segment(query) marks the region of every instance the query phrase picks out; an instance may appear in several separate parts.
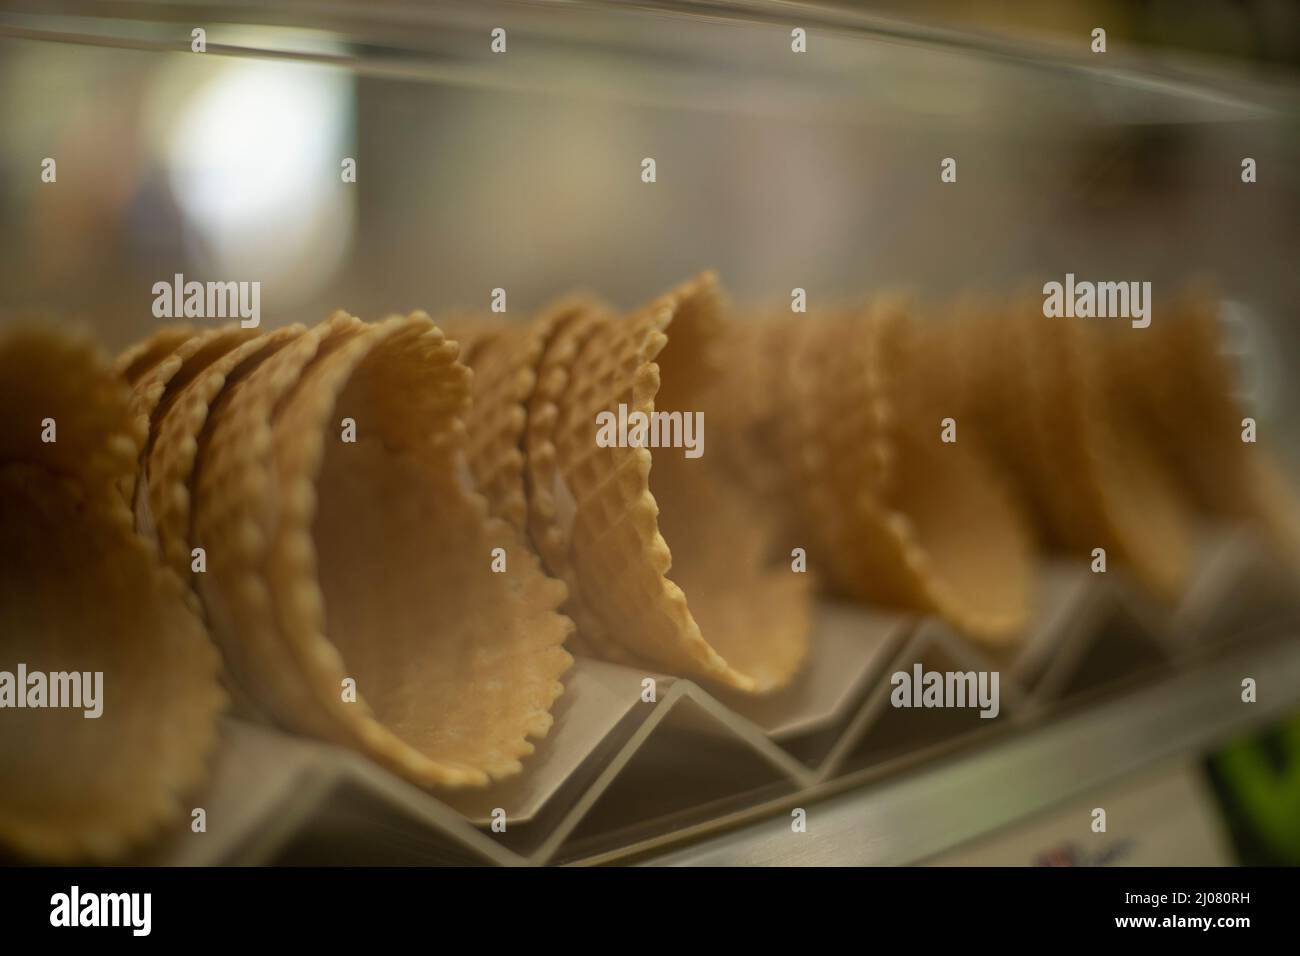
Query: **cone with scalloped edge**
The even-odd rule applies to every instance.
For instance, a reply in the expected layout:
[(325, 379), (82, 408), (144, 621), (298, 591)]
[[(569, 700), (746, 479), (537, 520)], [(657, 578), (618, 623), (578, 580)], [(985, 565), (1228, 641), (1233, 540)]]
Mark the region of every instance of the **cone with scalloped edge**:
[(1002, 644), (1017, 638), (1028, 616), (1034, 561), (1026, 518), (1008, 483), (971, 428), (958, 432), (957, 442), (944, 441), (950, 402), (947, 381), (938, 374), (935, 339), (911, 322), (903, 303), (883, 298), (861, 313), (809, 319), (790, 341), (791, 420), (795, 435), (785, 441), (801, 487), (802, 511), (818, 566), (836, 592), (865, 601), (937, 614), (964, 634), (983, 643)]
[(182, 365), (168, 382), (164, 393), (150, 413), (152, 418), (151, 439), (143, 459), (142, 478), (143, 494), (137, 497), (137, 525), (147, 525), (156, 534), (164, 560), (187, 582), (192, 572), (191, 512), (192, 488), (199, 444), (210, 410), (232, 373), (254, 359), (262, 360), (302, 334), (306, 329), (299, 324), (264, 334), (250, 335), (236, 326), (212, 332), (182, 356)]
[[(561, 584), (548, 580), (505, 523), (487, 516), (486, 502), (465, 484), (462, 459), (469, 375), (450, 344), (424, 315), (392, 319), (371, 327), (341, 313), (282, 347), (228, 387), (212, 413), (195, 502), (197, 537), (208, 553), (209, 571), (200, 581), (209, 615), (231, 663), (262, 706), (289, 726), (352, 746), (425, 787), (478, 785), (516, 773), (533, 746), (526, 738), (544, 736), (569, 658), (561, 646), (572, 624), (555, 611), (565, 596)], [(492, 569), (502, 555), (508, 563), (504, 574)], [(348, 426), (355, 428), (356, 441), (344, 440)]]
[(1084, 322), (1044, 318), (1038, 301), (1022, 297), (999, 315), (969, 317), (952, 330), (952, 341), (967, 355), (962, 414), (989, 436), (1015, 474), (1021, 491), (1032, 502), (1047, 544), (1091, 561), (1096, 548), (1104, 548), (1109, 564), (1124, 567), (1153, 594), (1165, 601), (1177, 600), (1191, 570), (1192, 532), (1187, 506), (1175, 482), (1127, 420), (1107, 382), (1095, 329)]
[(1198, 510), (1217, 519), (1253, 523), (1277, 551), (1300, 568), (1300, 506), (1291, 483), (1270, 451), (1268, 440), (1243, 441), (1248, 410), (1237, 397), (1238, 377), (1217, 295), (1210, 287), (1189, 287), (1146, 329), (1131, 329), (1125, 325), (1105, 329), (1102, 345), (1105, 367), (1113, 394), (1128, 409), (1137, 429), (1161, 458)]
[(135, 510), (137, 529), (150, 541), (157, 542), (149, 491), (149, 456), (155, 443), (157, 421), (173, 396), (208, 364), (237, 346), (240, 341), (256, 334), (231, 326), (203, 332), (179, 327), (165, 328), (141, 344), (129, 348), (118, 357), (114, 367), (119, 375), (131, 385), (130, 414), (135, 427), (147, 435), (138, 470), (132, 477), (133, 483), (123, 491)]
[(706, 275), (676, 289), (631, 316), (616, 318), (595, 310), (576, 316), (551, 340), (529, 419), (528, 459), (533, 478), (534, 540), (551, 570), (567, 580), (579, 633), (599, 656), (660, 668), (666, 672), (709, 680), (744, 691), (766, 692), (791, 680), (806, 653), (810, 615), (807, 577), (766, 563), (775, 522), (737, 489), (720, 484), (707, 455), (687, 460), (684, 448), (597, 443), (600, 413), (693, 413), (700, 390), (716, 375), (711, 349), (717, 333), (717, 292), (714, 277)]
[(143, 376), (192, 338), (200, 333), (195, 327), (184, 325), (174, 325), (161, 328), (152, 335), (131, 345), (115, 358), (113, 364), (113, 371), (128, 384), (134, 387)]
[(528, 534), (528, 511), (525, 445), (529, 408), (536, 390), (542, 362), (552, 335), (587, 303), (567, 299), (527, 323), (508, 323), (482, 319), (453, 321), (446, 332), (462, 345), (462, 361), (473, 370), (472, 403), (466, 417), (468, 463), (479, 489), (487, 499), (491, 513), (506, 520), (521, 536)]
[[(111, 860), (136, 847), (183, 814), (182, 802), (203, 780), (225, 698), (217, 681), (218, 657), (184, 598), (179, 580), (157, 562), (152, 547), (134, 532), (132, 514), (121, 492), (134, 470), (144, 437), (129, 413), (129, 395), (103, 355), (82, 341), (33, 329), (0, 335), (0, 406), (7, 424), (0, 436), (0, 666), (12, 675), (20, 662), (32, 673), (102, 674), (97, 717), (86, 719), (83, 707), (6, 709), (0, 721), (0, 762), (6, 769), (6, 786), (0, 789), (0, 846), (41, 861)], [(55, 420), (55, 442), (40, 442), (44, 417)]]

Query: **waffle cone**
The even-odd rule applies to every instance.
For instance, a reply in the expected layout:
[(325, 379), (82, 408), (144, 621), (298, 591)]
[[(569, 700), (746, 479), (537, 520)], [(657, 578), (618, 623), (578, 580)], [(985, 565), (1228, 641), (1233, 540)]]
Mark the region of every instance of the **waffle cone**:
[[(456, 342), (459, 349), (459, 361), (473, 369), (475, 361), (486, 347), (497, 339), (521, 328), (519, 324), (505, 319), (497, 315), (485, 315), (460, 313), (437, 316), (436, 323), (448, 340)], [(478, 387), (476, 371), (474, 387)]]
[(339, 327), (334, 319), (308, 330), (277, 351), (251, 357), (227, 376), (224, 387), (212, 404), (196, 450), (197, 463), (192, 485), (191, 543), (207, 552), (207, 572), (194, 578), (213, 638), (221, 649), (228, 680), (265, 715), (279, 723), (327, 739), (345, 742), (316, 702), (278, 634), (274, 602), (263, 569), (269, 545), (268, 530), (274, 526), (277, 497), (271, 475), (272, 420), (275, 408), (286, 398), (327, 337)]
[[(372, 327), (341, 314), (285, 345), (234, 382), (215, 408), (199, 479), (196, 530), (210, 545), (204, 600), (218, 635), (260, 704), (289, 726), (356, 747), (421, 786), (475, 786), (517, 772), (533, 737), (544, 736), (569, 658), (561, 646), (571, 626), (556, 610), (564, 596), (562, 585), (547, 579), (506, 523), (488, 517), (486, 502), (465, 485), (461, 471), (469, 373), (428, 317), (397, 318)], [(355, 443), (340, 440), (340, 421), (353, 418), (359, 437)], [(490, 562), (497, 547), (508, 553), (508, 572), (493, 573)], [(355, 681), (355, 701), (341, 693), (347, 680)]]
[(130, 414), (135, 427), (148, 436), (138, 469), (123, 492), (134, 505), (137, 528), (150, 542), (158, 542), (148, 489), (148, 459), (155, 437), (160, 408), (169, 403), (168, 392), (174, 394), (207, 364), (237, 345), (239, 338), (255, 334), (232, 327), (201, 332), (178, 327), (165, 329), (142, 344), (123, 353), (116, 362), (116, 370), (130, 385)]
[(1096, 328), (1079, 321), (1045, 320), (1036, 302), (1024, 300), (1000, 318), (976, 320), (956, 334), (965, 344), (984, 339), (969, 352), (964, 413), (987, 436), (1015, 473), (1023, 493), (1031, 501), (1048, 544), (1088, 559), (1096, 547), (1105, 548), (1110, 563), (1124, 566), (1154, 594), (1171, 602), (1180, 594), (1191, 568), (1192, 536), (1188, 509), (1174, 479), (1126, 422), (1105, 374)]
[(726, 323), (719, 333), (718, 351), (729, 358), (720, 372), (724, 386), (710, 391), (704, 412), (712, 428), (710, 453), (728, 482), (743, 489), (761, 508), (777, 517), (783, 530), (795, 525), (794, 489), (785, 456), (787, 432), (785, 414), (789, 367), (785, 346), (792, 328), (783, 317), (765, 317)]
[(942, 339), (910, 322), (902, 302), (884, 299), (862, 314), (810, 319), (790, 349), (797, 368), (789, 377), (797, 391), (795, 454), (807, 533), (821, 557), (816, 563), (835, 591), (856, 599), (937, 614), (971, 638), (996, 644), (1015, 638), (1027, 618), (1032, 572), (1032, 552), (1027, 520), (1008, 483), (975, 430), (960, 422), (957, 442), (941, 442), (941, 419), (958, 417), (952, 382), (945, 373)]
[[(108, 368), (107, 361), (97, 348), (81, 338), (66, 338), (35, 330), (17, 329), (3, 336), (4, 351), (0, 355), (0, 406), (8, 416), (5, 429), (0, 430), (0, 463), (13, 461), (39, 464), (45, 471), (75, 479), (81, 486), (95, 490), (114, 485), (123, 496), (134, 482), (137, 455), (147, 436), (147, 423), (132, 418), (129, 393)], [(47, 443), (42, 440), (43, 420), (54, 421), (56, 441)]]
[(119, 354), (113, 363), (113, 371), (129, 385), (134, 387), (141, 377), (150, 371), (161, 361), (173, 353), (187, 341), (200, 333), (194, 327), (183, 325), (162, 327), (151, 336), (132, 345)]
[(1242, 442), (1243, 419), (1250, 413), (1235, 397), (1239, 383), (1234, 361), (1228, 353), (1216, 295), (1208, 289), (1192, 288), (1183, 293), (1162, 318), (1141, 331), (1107, 330), (1102, 347), (1111, 387), (1138, 413), (1133, 415), (1143, 437), (1179, 481), (1185, 493), (1201, 512), (1223, 520), (1253, 522), (1282, 555), (1300, 566), (1300, 509), (1289, 481), (1269, 451), (1269, 442)]
[(449, 332), (461, 345), (472, 344), (467, 356), (462, 352), (463, 360), (473, 371), (472, 403), (467, 416), (467, 460), (480, 491), (486, 496), (492, 514), (507, 521), (521, 536), (528, 533), (528, 504), (524, 453), (529, 405), (536, 389), (540, 367), (551, 335), (580, 307), (566, 304), (555, 307), (527, 324), (484, 321), (454, 325)]
[(533, 537), (549, 567), (567, 580), (579, 632), (596, 653), (759, 693), (781, 686), (793, 676), (806, 650), (809, 612), (806, 578), (766, 563), (775, 522), (734, 489), (723, 485), (706, 458), (686, 461), (681, 448), (599, 447), (596, 441), (598, 412), (692, 411), (717, 368), (710, 345), (717, 334), (717, 293), (713, 276), (704, 276), (666, 295), (632, 316), (617, 319), (595, 310), (575, 315), (555, 336), (545, 358), (529, 422), (529, 460), (540, 518)]
[[(129, 394), (104, 357), (87, 345), (46, 333), (22, 332), (0, 338), (0, 410), (11, 425), (4, 433), (0, 477), (0, 658), (8, 671), (21, 661), (31, 672), (102, 672), (101, 715), (87, 720), (82, 709), (6, 709), (0, 721), (0, 765), (5, 766), (5, 786), (0, 789), (0, 844), (24, 857), (53, 862), (114, 859), (182, 815), (181, 799), (201, 782), (216, 735), (216, 718), (225, 701), (216, 677), (218, 658), (184, 599), (180, 582), (156, 562), (151, 546), (134, 532), (132, 514), (120, 491), (133, 472), (144, 439), (129, 415)], [(58, 420), (56, 443), (30, 445), (27, 432), (36, 435), (46, 414)]]
[[(169, 384), (168, 391), (152, 414), (151, 440), (145, 455), (143, 473), (150, 526), (156, 535), (163, 558), (185, 582), (191, 578), (191, 555), (192, 487), (200, 438), (212, 405), (225, 387), (228, 376), (255, 357), (270, 354), (303, 333), (303, 326), (293, 326), (262, 335), (251, 335), (237, 327), (210, 333), (205, 346), (192, 351)], [(137, 506), (137, 523), (141, 511)]]

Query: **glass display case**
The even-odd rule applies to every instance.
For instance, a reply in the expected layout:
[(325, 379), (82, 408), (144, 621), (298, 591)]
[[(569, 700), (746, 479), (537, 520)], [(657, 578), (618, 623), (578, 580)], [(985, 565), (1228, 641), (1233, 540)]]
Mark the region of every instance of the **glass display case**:
[[(369, 322), (423, 310), (453, 338), (470, 322), (524, 324), (576, 289), (629, 312), (704, 270), (714, 270), (731, 323), (770, 313), (814, 316), (898, 295), (936, 322), (974, 302), (1036, 300), (1051, 281), (1145, 282), (1154, 330), (1191, 284), (1208, 284), (1238, 378), (1237, 398), (1286, 472), (1300, 450), (1300, 389), (1290, 372), (1300, 351), (1299, 86), (1292, 71), (1128, 45), (1102, 23), (1042, 41), (913, 22), (841, 7), (762, 2), (145, 3), (0, 3), (0, 328), (81, 329), (114, 354), (181, 320), (207, 329), (235, 319), (265, 335), (344, 310)], [(703, 675), (606, 653), (585, 640), (582, 612), (552, 726), (516, 775), (479, 787), (422, 786), (350, 747), (285, 725), (235, 685), (203, 778), (185, 799), (208, 814), (208, 839), (193, 842), (187, 813), (122, 858), (159, 863), (1227, 863), (1285, 859), (1250, 815), (1244, 742), (1300, 714), (1299, 602), (1292, 572), (1251, 535), (1205, 520), (1184, 594), (1162, 606), (1120, 573), (1103, 577), (1079, 554), (1036, 557), (1032, 610), (1010, 645), (974, 642), (923, 606), (818, 592), (803, 669), (786, 688), (758, 697)], [(1000, 713), (909, 711), (892, 702), (896, 673), (921, 671), (1000, 673)], [(257, 291), (214, 317), (185, 312), (186, 283), (253, 283)], [(1159, 804), (1162, 826), (1116, 825), (1103, 845), (1083, 842), (1098, 795), (1145, 821)], [(1260, 679), (1258, 702), (1236, 703), (1247, 677)]]

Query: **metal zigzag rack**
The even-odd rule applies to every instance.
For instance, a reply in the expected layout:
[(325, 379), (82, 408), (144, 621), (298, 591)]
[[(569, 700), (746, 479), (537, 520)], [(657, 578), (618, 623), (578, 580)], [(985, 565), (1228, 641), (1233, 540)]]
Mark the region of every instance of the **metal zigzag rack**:
[[(198, 801), (206, 810), (207, 832), (175, 834), (140, 862), (189, 864), (318, 863), (343, 862), (527, 865), (597, 861), (643, 853), (760, 819), (788, 828), (777, 811), (876, 780), (887, 780), (943, 756), (1030, 731), (1055, 719), (1203, 667), (1245, 649), (1264, 647), (1300, 622), (1300, 594), (1249, 537), (1235, 533), (1206, 538), (1188, 599), (1173, 612), (1155, 607), (1119, 575), (1097, 575), (1075, 564), (1049, 565), (1042, 575), (1035, 622), (1012, 652), (998, 657), (975, 648), (934, 619), (910, 619), (827, 602), (819, 607), (809, 668), (791, 688), (758, 700), (711, 693), (695, 683), (580, 657), (569, 677), (550, 736), (539, 743), (528, 774), (488, 790), (441, 799), (411, 786), (354, 753), (233, 718), (227, 720), (213, 780)], [(983, 720), (976, 709), (901, 710), (891, 706), (892, 673), (925, 670), (999, 672), (1001, 699), (997, 717)], [(1232, 670), (1215, 695), (1239, 696), (1240, 680)], [(686, 750), (693, 756), (690, 780), (673, 758)], [(646, 700), (646, 676), (654, 676), (654, 701)]]

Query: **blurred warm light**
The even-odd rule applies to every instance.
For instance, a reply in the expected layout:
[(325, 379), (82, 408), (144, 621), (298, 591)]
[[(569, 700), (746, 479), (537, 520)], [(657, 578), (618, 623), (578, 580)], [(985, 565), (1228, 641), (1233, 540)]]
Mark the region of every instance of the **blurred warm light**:
[(194, 264), (216, 277), (263, 280), (274, 288), (282, 306), (311, 295), (329, 280), (347, 252), (354, 223), (354, 185), (342, 182), (340, 163), (352, 151), (353, 81), (345, 72), (319, 66), (252, 61), (223, 61), (185, 96), (173, 94), (157, 129), (173, 192), (196, 241), (186, 250)]

